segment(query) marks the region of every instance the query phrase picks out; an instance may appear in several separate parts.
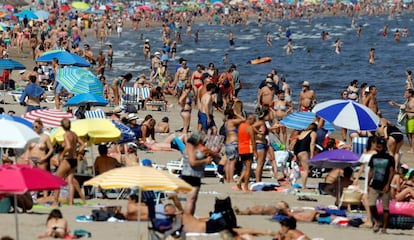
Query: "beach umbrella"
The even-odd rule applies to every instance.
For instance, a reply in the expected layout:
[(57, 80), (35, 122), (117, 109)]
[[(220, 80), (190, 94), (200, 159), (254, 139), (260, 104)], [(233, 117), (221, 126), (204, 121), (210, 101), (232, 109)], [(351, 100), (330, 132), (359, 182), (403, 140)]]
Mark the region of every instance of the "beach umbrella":
[(121, 134), (121, 136), (118, 142), (120, 144), (126, 143), (128, 142), (132, 142), (136, 141), (136, 136), (134, 132), (127, 126), (117, 121), (113, 120), (111, 120), (114, 125), (120, 130)]
[(39, 135), (34, 132), (33, 129), (19, 122), (2, 118), (0, 121), (0, 148), (24, 148), (28, 142), (37, 142), (39, 139)]
[(0, 18), (6, 17), (5, 16), (9, 13), (1, 11), (0, 11)]
[(70, 98), (64, 105), (65, 106), (79, 106), (83, 105), (96, 106), (105, 106), (110, 102), (100, 95), (98, 95), (90, 93), (81, 93), (83, 94), (78, 94)]
[(312, 111), (317, 115), (338, 127), (344, 128), (352, 130), (376, 130), (378, 126), (379, 121), (379, 117), (369, 108), (361, 104), (355, 102), (351, 100), (332, 100), (320, 103), (315, 106)]
[(15, 7), (14, 6), (10, 4), (5, 4), (7, 5), (3, 5), (2, 8), (7, 10), (10, 11), (14, 9)]
[[(280, 121), (280, 124), (287, 127), (288, 128), (297, 130), (301, 130), (305, 129), (313, 122), (314, 122), (316, 116), (315, 113), (309, 112), (295, 112), (293, 113), (288, 115)], [(335, 130), (334, 126), (330, 123), (326, 121), (323, 128), (329, 132), (331, 132), (336, 131)]]
[[(308, 161), (308, 165), (320, 168), (343, 168), (355, 166), (359, 164), (360, 155), (348, 150), (344, 149), (335, 149), (333, 150), (325, 151), (320, 153), (316, 155)], [(340, 198), (340, 176), (338, 176), (338, 189), (337, 187), (338, 201)], [(338, 203), (339, 205), (339, 200)]]
[(18, 20), (16, 16), (11, 13), (6, 13), (6, 14), (0, 17), (0, 18), (4, 18), (10, 20), (16, 21), (17, 22)]
[(44, 20), (49, 18), (50, 13), (44, 10), (38, 10), (33, 13), (39, 18), (42, 19), (44, 19)]
[(11, 164), (7, 164), (0, 166), (0, 193), (9, 193), (14, 194), (14, 212), (16, 228), (16, 239), (19, 240), (19, 233), (17, 207), (17, 198), (16, 194), (22, 194), (28, 191), (51, 190), (58, 189), (62, 186), (66, 185), (68, 183), (60, 178), (47, 171), (29, 165)]
[(42, 54), (39, 58), (35, 59), (36, 62), (52, 62), (54, 58), (58, 59), (60, 65), (72, 65), (82, 67), (89, 67), (90, 63), (79, 55), (62, 50), (52, 50), (46, 52)]
[(95, 7), (91, 7), (87, 9), (83, 12), (87, 13), (98, 14), (103, 14), (104, 12), (104, 11), (93, 8)]
[(137, 6), (136, 9), (138, 11), (152, 11), (153, 10), (151, 6), (148, 6), (145, 5), (141, 6)]
[(2, 113), (4, 114), (0, 114), (0, 119), (4, 119), (17, 122), (21, 123), (25, 125), (30, 128), (34, 127), (33, 126), (33, 124), (27, 120), (21, 117), (9, 115), (7, 114)]
[[(108, 119), (94, 118), (89, 119), (83, 119), (77, 120), (72, 122), (71, 126), (71, 130), (76, 133), (80, 137), (86, 139), (89, 144), (98, 144), (106, 142), (116, 142), (120, 139), (121, 135), (121, 131)], [(51, 132), (50, 136), (52, 143), (63, 142), (63, 138), (64, 132), (63, 128), (60, 127), (55, 129)]]
[(213, 7), (220, 8), (224, 6), (223, 2), (220, 2), (218, 1), (213, 3)]
[(76, 9), (82, 10), (86, 10), (86, 9), (90, 8), (90, 5), (86, 3), (77, 1), (76, 2), (72, 2), (71, 6)]
[[(83, 183), (86, 186), (90, 186), (99, 187), (103, 189), (138, 188), (139, 192), (138, 194), (139, 202), (141, 202), (142, 191), (148, 191), (152, 190), (159, 191), (175, 191), (188, 192), (192, 190), (192, 187), (187, 183), (178, 177), (167, 172), (150, 167), (142, 166), (134, 166), (130, 167), (126, 167), (110, 170), (91, 179)], [(138, 226), (139, 226), (141, 213), (139, 210), (138, 215)], [(140, 234), (139, 227), (138, 228), (138, 237)]]
[(28, 10), (24, 10), (16, 14), (14, 14), (14, 16), (19, 17), (21, 19), (22, 19), (26, 16), (28, 20), (37, 19), (38, 19), (38, 16), (32, 11)]
[(36, 119), (40, 118), (42, 121), (44, 126), (48, 128), (60, 127), (61, 123), (61, 119), (67, 118), (72, 121), (77, 119), (76, 118), (72, 113), (65, 112), (61, 110), (57, 109), (38, 109), (40, 110), (35, 110), (25, 113), (22, 117), (27, 120), (33, 123)]
[(0, 70), (22, 70), (27, 68), (21, 63), (17, 61), (10, 59), (0, 59)]
[(71, 11), (71, 7), (69, 5), (65, 4), (61, 5), (59, 9), (62, 11), (66, 11), (67, 12)]
[(103, 11), (111, 9), (110, 8), (110, 6), (108, 5), (100, 5), (98, 8), (98, 10), (103, 10)]
[(63, 68), (58, 69), (55, 79), (62, 84), (65, 89), (72, 93), (76, 94), (89, 93), (97, 95), (102, 96), (103, 92), (103, 85), (99, 79), (90, 71), (79, 67), (72, 66)]

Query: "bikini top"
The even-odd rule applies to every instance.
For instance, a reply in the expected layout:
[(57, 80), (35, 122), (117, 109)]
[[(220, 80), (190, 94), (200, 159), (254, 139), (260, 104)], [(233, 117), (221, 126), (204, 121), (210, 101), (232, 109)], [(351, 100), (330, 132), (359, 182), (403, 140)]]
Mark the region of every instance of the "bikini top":
[(277, 111), (277, 110), (281, 110), (284, 111), (288, 110), (288, 107), (286, 106), (274, 106), (273, 109)]

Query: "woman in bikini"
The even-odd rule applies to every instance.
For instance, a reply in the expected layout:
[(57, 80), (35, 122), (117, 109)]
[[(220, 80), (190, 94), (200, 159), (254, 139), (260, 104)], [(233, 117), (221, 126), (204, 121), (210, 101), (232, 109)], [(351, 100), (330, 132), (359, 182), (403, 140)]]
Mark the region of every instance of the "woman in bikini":
[(414, 185), (413, 187), (412, 182), (414, 179), (414, 171), (410, 173), (410, 177), (406, 181), (404, 178), (408, 171), (408, 169), (401, 167), (399, 167), (397, 174), (394, 175), (390, 185), (390, 195), (391, 199), (395, 199), (395, 201), (405, 201), (414, 199)]
[[(278, 98), (273, 101), (273, 109), (272, 114), (273, 112), (273, 117), (276, 121), (276, 124), (290, 113), (293, 112), (293, 106), (290, 102), (285, 99), (285, 91), (281, 90), (280, 89), (277, 93)], [(279, 137), (281, 134), (281, 138), (280, 138), (285, 146), (287, 143), (287, 136), (286, 127), (281, 125), (276, 129), (276, 133)]]
[(396, 127), (396, 126), (386, 119), (381, 117), (379, 126), (377, 130), (378, 135), (383, 137), (388, 140), (387, 141), (387, 148), (390, 155), (394, 157), (395, 161), (395, 169), (398, 169), (399, 164), (400, 160), (400, 155), (399, 153), (404, 141), (403, 142), (404, 136), (400, 129)]
[(139, 88), (150, 87), (153, 85), (148, 81), (146, 79), (146, 74), (144, 73), (143, 72), (135, 82), (133, 86), (135, 88)]
[(65, 238), (69, 236), (69, 229), (67, 220), (64, 218), (60, 210), (59, 209), (55, 209), (50, 212), (50, 213), (47, 219), (46, 226), (46, 235), (43, 237), (62, 238), (60, 239)]
[(24, 53), (23, 52), (23, 44), (24, 34), (22, 30), (20, 29), (18, 29), (16, 33), (17, 46), (18, 54)]
[(202, 76), (204, 72), (204, 71), (203, 67), (199, 64), (196, 66), (196, 70), (193, 73), (191, 77), (191, 83), (193, 87), (193, 90), (195, 98), (195, 104), (197, 104), (197, 98), (199, 91), (199, 90), (203, 85)]
[(275, 238), (275, 239), (280, 240), (310, 240), (310, 238), (308, 237), (302, 232), (300, 230), (296, 229), (296, 219), (293, 217), (288, 217), (280, 221), (281, 229), (277, 234)]
[(254, 123), (253, 127), (255, 134), (257, 156), (256, 160), (257, 164), (255, 171), (255, 174), (256, 182), (261, 182), (262, 177), (262, 173), (265, 161), (265, 157), (266, 157), (269, 147), (266, 137), (267, 139), (268, 133), (269, 135), (269, 130), (266, 125), (266, 121), (269, 120), (269, 111), (270, 111), (268, 107), (263, 107), (261, 111), (258, 116), (258, 120)]
[(314, 154), (316, 142), (317, 133), (316, 132), (317, 126), (315, 123), (311, 123), (307, 128), (300, 133), (298, 137), (294, 146), (294, 152), (297, 159), (300, 163), (304, 169), (304, 172), (302, 178), (302, 188), (306, 190), (306, 185), (308, 176), (309, 168), (307, 161), (314, 156)]
[(114, 102), (117, 106), (120, 102), (120, 96), (119, 91), (121, 91), (124, 96), (125, 94), (124, 88), (127, 82), (131, 80), (132, 76), (131, 72), (116, 78), (112, 81), (111, 88), (113, 92), (113, 96)]
[(348, 86), (347, 90), (348, 96), (347, 94), (347, 99), (352, 100), (356, 102), (358, 102), (359, 97), (358, 80), (353, 80), (354, 81), (351, 81), (349, 86)]
[[(32, 165), (44, 170), (48, 170), (49, 161), (53, 153), (53, 146), (48, 135), (43, 132), (43, 123), (40, 119), (36, 119), (33, 124), (34, 131), (38, 134), (40, 138), (39, 142), (29, 144), (27, 149), (23, 156), (24, 162)], [(48, 195), (48, 191), (44, 191), (43, 194), (46, 198)]]
[(191, 119), (192, 103), (193, 97), (192, 88), (191, 84), (187, 82), (181, 95), (179, 99), (179, 103), (181, 107), (181, 111), (180, 115), (183, 120), (183, 124), (182, 133), (187, 134), (190, 124)]

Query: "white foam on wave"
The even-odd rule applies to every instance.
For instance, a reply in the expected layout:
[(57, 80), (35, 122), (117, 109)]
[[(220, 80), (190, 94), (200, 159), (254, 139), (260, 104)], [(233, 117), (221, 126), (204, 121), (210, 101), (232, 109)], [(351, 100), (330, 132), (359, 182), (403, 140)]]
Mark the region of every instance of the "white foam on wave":
[(224, 51), (222, 49), (213, 48), (208, 50), (210, 51), (208, 52), (215, 52)]
[(243, 35), (237, 36), (237, 39), (246, 40), (254, 40), (256, 37), (252, 35), (248, 34), (250, 35)]
[(210, 51), (209, 50), (208, 48), (196, 48), (197, 51), (204, 51), (202, 52), (206, 51)]
[(408, 43), (407, 46), (412, 47), (414, 46), (414, 42), (412, 43)]
[(136, 46), (137, 44), (137, 42), (133, 42), (128, 40), (125, 40), (121, 42), (120, 41), (119, 45), (124, 46), (128, 45), (132, 46)]
[(180, 53), (184, 55), (194, 54), (195, 52), (195, 50), (188, 49), (180, 52)]
[(115, 58), (116, 57), (123, 57), (131, 51), (126, 51), (118, 50), (113, 52)]
[(250, 47), (242, 46), (238, 47), (233, 48), (236, 50), (243, 50), (250, 49)]
[(295, 40), (296, 39), (316, 39), (320, 38), (320, 35), (319, 34), (315, 35), (303, 34), (298, 34), (294, 33), (292, 38)]

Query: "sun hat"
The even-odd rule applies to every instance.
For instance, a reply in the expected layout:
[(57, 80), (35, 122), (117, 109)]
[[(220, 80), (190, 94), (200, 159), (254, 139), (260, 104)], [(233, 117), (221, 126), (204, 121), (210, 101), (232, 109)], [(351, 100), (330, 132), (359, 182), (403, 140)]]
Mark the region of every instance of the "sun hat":
[(307, 81), (305, 81), (302, 83), (302, 87), (303, 86), (309, 87), (310, 85), (311, 84)]
[(135, 113), (131, 113), (127, 115), (127, 120), (130, 121), (139, 119), (138, 115), (134, 114)]

